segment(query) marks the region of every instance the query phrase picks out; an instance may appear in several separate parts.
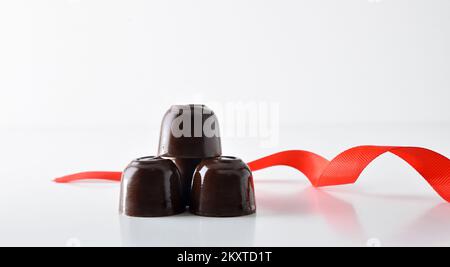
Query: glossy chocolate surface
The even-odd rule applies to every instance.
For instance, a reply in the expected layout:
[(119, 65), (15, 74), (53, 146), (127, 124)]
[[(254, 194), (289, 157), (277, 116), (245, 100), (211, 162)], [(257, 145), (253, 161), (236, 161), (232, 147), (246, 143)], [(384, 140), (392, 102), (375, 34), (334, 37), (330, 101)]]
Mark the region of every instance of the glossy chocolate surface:
[(223, 217), (241, 216), (254, 213), (256, 209), (253, 179), (251, 171), (243, 161), (237, 158), (231, 157), (216, 157), (202, 160), (196, 169), (193, 178), (191, 197), (190, 211), (195, 214), (204, 216)]
[(182, 199), (182, 190), (180, 174), (176, 166), (171, 160), (158, 157), (147, 157), (137, 159), (131, 162), (124, 171), (122, 177), (121, 186), (120, 203), (119, 207), (120, 213), (130, 216), (141, 217), (166, 216), (183, 212), (185, 209), (185, 205)]
[[(221, 141), (219, 135), (219, 125), (218, 120), (213, 111), (204, 105), (177, 105), (173, 106), (167, 111), (162, 120), (159, 145), (158, 156), (181, 158), (204, 158), (220, 156), (222, 152), (221, 147)], [(213, 128), (213, 132), (207, 130)]]

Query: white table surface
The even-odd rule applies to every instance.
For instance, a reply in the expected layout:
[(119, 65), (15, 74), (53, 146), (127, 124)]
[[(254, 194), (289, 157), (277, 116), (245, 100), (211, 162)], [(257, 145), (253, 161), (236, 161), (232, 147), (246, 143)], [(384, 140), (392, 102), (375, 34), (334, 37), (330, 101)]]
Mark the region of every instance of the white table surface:
[[(54, 177), (79, 171), (94, 170), (120, 170), (133, 158), (152, 154), (156, 151), (158, 130), (144, 127), (95, 126), (79, 128), (26, 127), (2, 130), (0, 159), (2, 163), (0, 170), (0, 246), (7, 246), (142, 246), (324, 246), (328, 245), (383, 246), (450, 245), (450, 206), (436, 194), (420, 175), (400, 159), (388, 154), (377, 159), (365, 170), (356, 184), (316, 189), (310, 186), (306, 178), (295, 170), (285, 167), (278, 167), (260, 171), (254, 173), (257, 203), (257, 215), (234, 218), (210, 218), (194, 216), (188, 213), (164, 218), (131, 218), (118, 216), (119, 183), (89, 182), (69, 184), (56, 184), (51, 181)], [(436, 123), (420, 124), (357, 124), (323, 125), (307, 124), (299, 126), (283, 127), (280, 131), (280, 141), (278, 147), (260, 148), (258, 140), (223, 138), (224, 154), (239, 156), (247, 161), (284, 149), (300, 149), (309, 150), (330, 158), (348, 147), (364, 144), (424, 146), (435, 150), (448, 157), (450, 153), (450, 125)]]

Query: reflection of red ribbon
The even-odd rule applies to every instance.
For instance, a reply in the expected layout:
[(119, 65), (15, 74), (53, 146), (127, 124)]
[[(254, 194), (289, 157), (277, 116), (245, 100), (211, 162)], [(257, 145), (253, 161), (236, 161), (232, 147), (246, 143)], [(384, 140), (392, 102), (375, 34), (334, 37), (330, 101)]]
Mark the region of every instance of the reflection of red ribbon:
[[(425, 178), (425, 179), (441, 197), (450, 203), (450, 160), (444, 156), (438, 153), (428, 149), (417, 147), (379, 146), (358, 146), (345, 151), (330, 161), (318, 155), (311, 152), (299, 150), (294, 150), (281, 152), (247, 163), (253, 172), (268, 167), (280, 165), (293, 167), (303, 173), (315, 187), (354, 183), (369, 163), (379, 156), (387, 152), (394, 154), (403, 159)], [(86, 179), (100, 179), (105, 180), (120, 181), (121, 177), (121, 172), (83, 172), (55, 179), (56, 182), (63, 183)]]

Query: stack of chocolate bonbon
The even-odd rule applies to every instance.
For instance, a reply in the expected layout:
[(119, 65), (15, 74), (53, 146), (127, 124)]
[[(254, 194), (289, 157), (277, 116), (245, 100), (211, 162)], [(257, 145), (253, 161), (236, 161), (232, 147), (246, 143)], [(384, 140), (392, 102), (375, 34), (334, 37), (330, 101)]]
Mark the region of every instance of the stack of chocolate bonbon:
[(215, 113), (204, 105), (177, 105), (170, 108), (164, 116), (161, 127), (158, 156), (142, 158), (132, 161), (125, 170), (122, 177), (120, 211), (125, 215), (141, 217), (164, 216), (180, 213), (188, 206), (191, 212), (198, 215), (219, 217), (240, 216), (254, 213), (256, 209), (252, 173), (246, 164), (238, 158), (222, 156), (221, 142), (219, 132), (219, 124)]

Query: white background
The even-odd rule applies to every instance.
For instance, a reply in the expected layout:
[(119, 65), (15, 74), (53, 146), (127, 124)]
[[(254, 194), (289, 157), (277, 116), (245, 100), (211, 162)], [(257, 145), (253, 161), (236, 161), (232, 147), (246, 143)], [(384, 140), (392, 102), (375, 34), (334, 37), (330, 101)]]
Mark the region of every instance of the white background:
[(450, 2), (445, 0), (390, 0), (250, 1), (98, 1), (71, 0), (67, 1), (19, 1), (0, 2), (0, 89), (0, 123), (7, 125), (47, 125), (138, 124), (144, 122), (157, 126), (161, 112), (173, 103), (249, 100), (253, 99), (279, 101), (285, 114), (290, 113), (289, 122), (420, 121), (449, 121), (450, 55)]
[[(258, 207), (258, 216), (220, 221), (186, 215), (152, 220), (128, 220), (117, 215), (118, 185), (112, 184), (54, 185), (50, 180), (57, 176), (83, 170), (121, 170), (132, 158), (156, 153), (160, 120), (169, 105), (183, 103), (220, 103), (243, 101), (275, 102), (280, 104), (280, 142), (274, 147), (262, 148), (258, 139), (223, 138), (224, 154), (240, 156), (247, 161), (283, 149), (307, 149), (330, 158), (350, 146), (364, 144), (415, 145), (428, 147), (448, 156), (450, 152), (450, 2), (445, 0), (416, 0), (224, 1), (16, 1), (0, 2), (0, 176), (0, 245), (65, 245), (67, 241), (89, 245), (362, 245), (373, 238), (385, 245), (450, 245), (449, 208), (414, 171), (394, 157), (384, 156), (364, 173), (357, 185), (326, 189), (331, 199), (308, 186), (304, 177), (294, 171), (280, 168), (255, 173)], [(178, 239), (170, 235), (154, 235), (165, 231), (178, 233), (182, 226), (194, 230)], [(318, 211), (307, 206), (322, 198), (326, 208)], [(247, 230), (232, 236), (233, 227), (241, 227)], [(343, 222), (329, 214), (340, 214), (343, 209)], [(341, 225), (358, 231), (341, 232)]]

